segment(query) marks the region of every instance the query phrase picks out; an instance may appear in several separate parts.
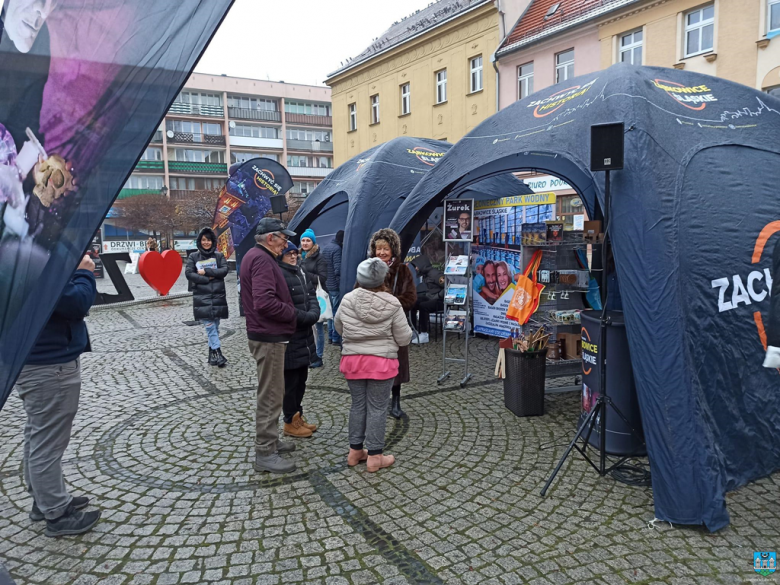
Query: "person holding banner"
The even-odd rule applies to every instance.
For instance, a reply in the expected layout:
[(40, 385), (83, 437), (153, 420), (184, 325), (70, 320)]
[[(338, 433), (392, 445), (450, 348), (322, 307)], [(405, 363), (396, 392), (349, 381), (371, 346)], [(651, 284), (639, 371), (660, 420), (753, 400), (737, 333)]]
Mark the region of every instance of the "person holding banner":
[[(374, 233), (370, 242), (370, 257), (382, 260), (389, 268), (385, 281), (387, 288), (400, 303), (405, 313), (412, 311), (417, 300), (416, 286), (411, 271), (402, 261), (400, 236), (393, 230), (388, 228), (383, 228)], [(390, 413), (394, 418), (399, 419), (405, 415), (400, 405), (400, 397), (401, 385), (410, 381), (409, 349), (408, 344), (398, 348), (399, 372), (392, 385), (392, 396)]]
[(320, 308), (314, 283), (298, 264), (298, 249), (289, 241), (282, 255), (280, 265), (294, 305), (296, 314), (296, 330), (286, 349), (284, 360), (284, 377), (285, 383), (283, 405), (284, 434), (292, 437), (303, 438), (311, 437), (312, 433), (317, 430), (317, 425), (308, 423), (303, 416), (302, 400), (305, 393), (309, 367), (316, 352), (312, 327), (319, 320)]
[[(314, 284), (322, 288), (326, 295), (328, 294), (327, 282), (328, 272), (327, 263), (316, 242), (316, 236), (312, 229), (308, 229), (303, 232), (300, 241), (301, 246), (300, 255), (302, 259), (302, 267)], [(313, 359), (310, 368), (318, 368), (323, 366), (323, 361), (325, 338), (325, 328), (332, 329), (332, 319), (326, 323), (317, 321), (316, 326), (317, 333), (316, 342), (316, 360)]]
[(199, 321), (204, 325), (208, 338), (208, 365), (225, 367), (229, 361), (222, 355), (219, 334), (220, 319), (228, 319), (229, 314), (225, 284), (224, 280), (228, 272), (227, 262), (222, 254), (216, 250), (216, 236), (213, 230), (207, 227), (201, 230), (196, 241), (197, 251), (188, 256), (185, 274), (193, 292), (193, 312), (195, 320)]
[(101, 515), (100, 511), (81, 512), (90, 503), (87, 497), (73, 497), (68, 493), (62, 470), (62, 457), (69, 443), (73, 422), (78, 409), (81, 386), (81, 368), (80, 355), (91, 350), (85, 318), (96, 296), (95, 266), (89, 256), (85, 255), (63, 292), (49, 320), (40, 334), (17, 380), (17, 389), (27, 415), (24, 436), (24, 477), (27, 490), (34, 500), (29, 516), (32, 521), (46, 521), (45, 535), (51, 537), (81, 534), (90, 530), (98, 521)]

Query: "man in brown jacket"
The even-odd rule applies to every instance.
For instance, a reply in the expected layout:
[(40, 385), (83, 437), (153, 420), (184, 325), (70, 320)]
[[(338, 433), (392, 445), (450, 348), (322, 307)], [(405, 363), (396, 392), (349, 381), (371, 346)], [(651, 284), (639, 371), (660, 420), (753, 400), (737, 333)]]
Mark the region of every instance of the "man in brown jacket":
[(284, 360), (286, 348), (296, 329), (296, 311), (286, 281), (277, 262), (290, 237), (295, 235), (281, 220), (274, 218), (262, 218), (256, 229), (255, 239), (258, 244), (244, 256), (240, 267), (241, 301), (245, 313), (249, 349), (256, 362), (258, 380), (256, 413), (255, 470), (276, 473), (287, 473), (296, 470), (295, 462), (281, 458), (280, 453), (293, 452), (296, 445), (279, 441), (278, 420), (282, 409), (284, 393)]

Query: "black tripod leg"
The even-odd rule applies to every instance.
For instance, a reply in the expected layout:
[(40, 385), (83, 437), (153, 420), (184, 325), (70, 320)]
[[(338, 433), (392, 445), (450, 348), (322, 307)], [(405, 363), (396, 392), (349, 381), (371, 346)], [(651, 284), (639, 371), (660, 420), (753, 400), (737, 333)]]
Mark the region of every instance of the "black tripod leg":
[(541, 496), (545, 496), (548, 490), (561, 468), (573, 449), (574, 449), (578, 440), (582, 435), (586, 428), (591, 429), (597, 413), (600, 409), (600, 405), (597, 403), (593, 408), (586, 419), (584, 420), (567, 449), (559, 461), (556, 467), (543, 488), (540, 492)]

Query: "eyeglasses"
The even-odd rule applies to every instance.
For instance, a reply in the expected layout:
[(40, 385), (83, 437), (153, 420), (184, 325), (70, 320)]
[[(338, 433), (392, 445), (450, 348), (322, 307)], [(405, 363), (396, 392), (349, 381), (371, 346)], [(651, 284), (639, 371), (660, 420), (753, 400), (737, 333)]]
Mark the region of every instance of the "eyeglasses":
[(277, 233), (273, 233), (272, 235), (279, 238), (279, 239), (283, 240), (283, 242), (287, 243), (289, 240), (289, 238), (281, 234)]

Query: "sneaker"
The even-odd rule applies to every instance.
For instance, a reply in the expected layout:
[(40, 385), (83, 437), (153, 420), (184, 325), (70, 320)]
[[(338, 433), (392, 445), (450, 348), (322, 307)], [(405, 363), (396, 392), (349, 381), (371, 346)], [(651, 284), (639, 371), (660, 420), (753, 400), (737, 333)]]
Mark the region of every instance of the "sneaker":
[(85, 512), (76, 510), (71, 502), (64, 514), (55, 520), (46, 520), (45, 536), (50, 537), (56, 537), (82, 534), (90, 530), (99, 521), (101, 514), (100, 510)]
[(282, 458), (278, 452), (270, 455), (257, 455), (254, 464), (254, 469), (259, 472), (267, 472), (279, 474), (289, 473), (296, 470), (295, 462)]
[(296, 451), (296, 446), (294, 442), (289, 442), (277, 441), (277, 453), (290, 453)]
[(429, 334), (426, 332), (422, 333), (420, 333), (416, 336), (413, 338), (412, 343), (415, 344), (425, 344), (429, 343)]
[[(88, 497), (78, 496), (80, 497), (72, 497), (71, 504), (75, 510), (80, 510), (88, 506), (90, 501)], [(45, 518), (34, 499), (32, 508), (29, 514), (29, 519), (35, 522), (44, 520)]]

